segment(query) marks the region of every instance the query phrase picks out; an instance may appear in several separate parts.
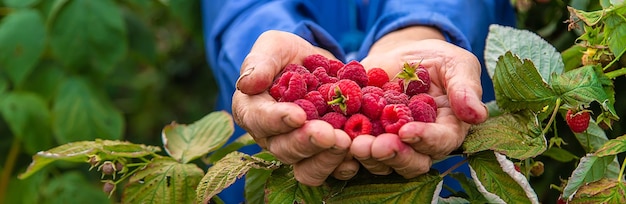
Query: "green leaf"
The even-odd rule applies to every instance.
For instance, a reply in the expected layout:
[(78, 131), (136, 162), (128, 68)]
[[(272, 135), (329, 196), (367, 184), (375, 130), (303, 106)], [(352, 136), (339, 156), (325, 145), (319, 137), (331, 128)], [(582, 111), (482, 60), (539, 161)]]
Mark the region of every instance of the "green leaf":
[(518, 57), (513, 55), (510, 51), (503, 56), (499, 57), (496, 65), (496, 69), (493, 77), (493, 81), (497, 104), (501, 109), (513, 112), (521, 110), (529, 110), (535, 112), (540, 110), (546, 106), (555, 103), (557, 97), (552, 89), (544, 82), (531, 61), (525, 59), (523, 64)]
[(467, 200), (471, 203), (488, 203), (488, 200), (481, 194), (473, 180), (463, 173), (451, 173), (450, 176), (451, 177), (458, 181), (465, 193), (467, 194), (468, 198)]
[(475, 203), (479, 203), (477, 202), (472, 202), (464, 198), (458, 197), (449, 197), (445, 198), (439, 198), (438, 202), (436, 203), (441, 204), (460, 204)]
[(295, 180), (291, 166), (284, 166), (273, 171), (266, 184), (266, 200), (277, 203), (323, 203), (324, 199), (329, 193), (330, 188), (326, 184), (318, 187), (313, 187), (304, 185)]
[(562, 148), (552, 147), (545, 151), (542, 155), (545, 156), (549, 157), (557, 161), (564, 163), (579, 159), (579, 157)]
[[(247, 203), (265, 203), (265, 185), (272, 174), (272, 170), (260, 168), (260, 169), (253, 168), (248, 171), (245, 177), (245, 187), (244, 191), (245, 199)], [(253, 156), (262, 159), (269, 162), (276, 161), (276, 160), (272, 154), (266, 151), (259, 152)]]
[(545, 137), (539, 134), (538, 127), (533, 127), (534, 123), (528, 118), (532, 116), (516, 114), (504, 114), (499, 116), (489, 118), (486, 122), (473, 126), (469, 132), (462, 146), (466, 153), (474, 153), (486, 150), (493, 150), (506, 155), (509, 157), (522, 160), (523, 159), (534, 157), (544, 152), (547, 147)]
[(4, 4), (7, 6), (15, 8), (24, 8), (29, 7), (39, 2), (39, 0), (4, 0)]
[(599, 149), (609, 140), (606, 135), (606, 132), (601, 128), (592, 120), (592, 122), (591, 120), (589, 126), (586, 131), (587, 132), (580, 133), (576, 133), (574, 134), (577, 139), (582, 147), (584, 148), (586, 152), (593, 152)]
[(251, 135), (248, 133), (246, 133), (240, 136), (234, 141), (225, 146), (218, 149), (210, 155), (209, 160), (208, 158), (208, 163), (214, 163), (225, 156), (226, 155), (243, 147), (246, 146), (250, 145), (255, 144), (255, 142)]
[(195, 196), (195, 191), (198, 184), (204, 173), (203, 170), (194, 164), (182, 164), (170, 158), (164, 157), (153, 159), (147, 166), (130, 177), (128, 183), (123, 192), (122, 203), (193, 203)]
[(81, 78), (70, 78), (60, 85), (52, 110), (53, 116), (53, 130), (58, 143), (66, 143), (74, 141), (91, 140), (98, 138), (105, 139), (120, 139), (122, 135), (124, 122), (122, 114), (107, 101), (107, 99), (99, 97), (86, 81)]
[(41, 200), (37, 203), (57, 204), (76, 203), (100, 203), (104, 204), (109, 203), (113, 203), (102, 190), (102, 187), (95, 185), (87, 179), (83, 173), (79, 171), (72, 171), (68, 172), (63, 172), (63, 173), (51, 178), (48, 183), (40, 187)]
[(608, 179), (602, 179), (598, 181), (593, 182), (581, 187), (576, 193), (575, 197), (568, 203), (626, 203), (626, 186), (624, 182), (620, 182), (616, 180)]
[(62, 83), (65, 77), (65, 75), (62, 70), (59, 66), (52, 63), (40, 63), (26, 79), (29, 82), (23, 84), (23, 89), (31, 91), (37, 94), (48, 102), (53, 99), (59, 87)]
[(0, 43), (3, 47), (0, 50), (0, 69), (5, 70), (9, 78), (16, 84), (20, 85), (23, 81), (31, 72), (33, 68), (39, 61), (40, 56), (43, 54), (45, 46), (46, 32), (43, 18), (36, 10), (26, 9), (20, 9), (5, 17), (0, 24)]
[(551, 73), (560, 73), (563, 71), (564, 65), (559, 52), (549, 43), (534, 33), (524, 30), (494, 24), (489, 27), (489, 31), (486, 44), (485, 55), (486, 66), (489, 74), (493, 79), (497, 66), (497, 62), (502, 55), (505, 55), (506, 52), (510, 52), (522, 59), (527, 59), (533, 62), (537, 67), (534, 72), (539, 72), (544, 82), (550, 82)]
[(554, 91), (562, 100), (566, 104), (575, 107), (582, 105), (588, 106), (593, 101), (603, 102), (609, 99), (607, 94), (605, 93), (604, 88), (595, 70), (594, 66), (586, 66), (566, 72), (560, 75), (554, 75), (551, 86)]
[(234, 183), (239, 178), (246, 174), (251, 167), (262, 169), (274, 169), (280, 166), (280, 163), (272, 161), (267, 161), (263, 159), (249, 156), (249, 155), (239, 152), (232, 152), (217, 162), (211, 167), (201, 180), (196, 190), (196, 202), (206, 203), (214, 196), (221, 192), (221, 191)]
[(54, 161), (87, 162), (88, 162), (90, 156), (97, 156), (106, 160), (114, 159), (118, 157), (139, 158), (160, 151), (160, 148), (155, 146), (149, 146), (122, 141), (102, 140), (97, 140), (93, 141), (84, 141), (68, 143), (51, 149), (46, 151), (42, 151), (33, 156), (33, 160), (26, 171), (19, 176), (20, 179), (24, 179), (28, 177)]
[(7, 80), (4, 76), (0, 75), (0, 96), (2, 96), (2, 94), (3, 94), (8, 90), (9, 84)]
[[(6, 189), (6, 199), (2, 201), (5, 203), (20, 203), (24, 204), (31, 203), (41, 203), (43, 195), (40, 193), (40, 189), (43, 189), (42, 186), (46, 187), (46, 178), (49, 172), (45, 171), (40, 171), (25, 179), (19, 179), (13, 175), (8, 185), (11, 187)], [(2, 170), (0, 167), (0, 173)], [(27, 194), (29, 196), (23, 196)]]
[(585, 22), (585, 24), (589, 26), (593, 26), (600, 22), (601, 22), (602, 18), (606, 13), (606, 11), (602, 10), (600, 10), (588, 12), (576, 9), (568, 6), (567, 8), (571, 15), (573, 15), (584, 22)]
[(528, 182), (522, 174), (516, 171), (512, 162), (505, 157), (496, 153), (490, 151), (486, 151), (477, 154), (471, 155), (468, 162), (470, 166), (470, 170), (472, 177), (478, 188), (489, 201), (498, 203), (502, 202), (507, 203), (538, 203), (537, 196)]
[(616, 155), (618, 154), (626, 151), (626, 135), (622, 135), (622, 136), (616, 138), (608, 141), (599, 149), (596, 151), (595, 155), (599, 157), (602, 157), (612, 155)]
[(581, 60), (584, 52), (586, 48), (580, 45), (572, 45), (571, 47), (561, 53), (562, 59), (564, 63), (564, 71), (568, 71), (582, 66), (582, 64)]
[(127, 49), (126, 31), (121, 12), (113, 0), (101, 0), (97, 1), (87, 0), (74, 0), (70, 1), (57, 1), (49, 18), (49, 26), (51, 50), (68, 69), (74, 71), (87, 68), (95, 68), (95, 71), (101, 74), (106, 74), (110, 72), (121, 59), (125, 56)]
[(124, 12), (126, 27), (128, 36), (127, 36), (129, 44), (129, 51), (133, 54), (140, 57), (144, 60), (148, 62), (152, 65), (155, 65), (157, 56), (156, 49), (156, 40), (155, 33), (146, 23), (142, 22), (141, 17), (139, 14), (132, 12)]
[(0, 112), (5, 120), (14, 136), (22, 141), (28, 154), (34, 154), (41, 150), (51, 148), (53, 144), (53, 137), (51, 133), (50, 120), (51, 116), (46, 103), (42, 98), (35, 94), (27, 92), (11, 92), (0, 98)]
[(187, 163), (208, 153), (220, 147), (225, 144), (234, 131), (234, 124), (231, 115), (224, 111), (217, 111), (209, 114), (189, 126), (177, 124), (175, 122), (163, 128), (162, 133), (162, 138), (166, 152), (181, 163)]
[(578, 189), (585, 184), (588, 183), (597, 181), (605, 177), (606, 179), (605, 174), (607, 170), (607, 166), (613, 162), (615, 158), (614, 156), (599, 157), (595, 156), (589, 154), (581, 159), (578, 165), (569, 178), (567, 184), (563, 190), (563, 198), (571, 198)]
[(626, 50), (626, 20), (624, 16), (626, 14), (622, 13), (623, 14), (617, 13), (612, 13), (612, 15), (608, 15), (604, 20), (605, 26), (605, 33), (608, 45), (612, 53), (617, 56)]

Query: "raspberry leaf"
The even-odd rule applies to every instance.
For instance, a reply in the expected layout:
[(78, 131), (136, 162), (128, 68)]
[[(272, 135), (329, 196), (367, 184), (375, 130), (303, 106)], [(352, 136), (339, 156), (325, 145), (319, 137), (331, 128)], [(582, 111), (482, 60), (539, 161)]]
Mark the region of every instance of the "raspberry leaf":
[(626, 152), (626, 135), (624, 135), (611, 140), (610, 140), (604, 144), (601, 148), (596, 151), (595, 155), (599, 157), (602, 157), (612, 155), (616, 155), (623, 152)]
[(555, 75), (551, 84), (551, 86), (555, 93), (561, 98), (564, 103), (574, 107), (587, 106), (592, 102), (596, 101), (600, 103), (605, 103), (604, 105), (611, 115), (616, 118), (619, 118), (614, 108), (614, 93), (613, 88), (609, 86), (611, 83), (604, 83), (607, 79), (601, 72), (601, 68), (596, 66), (586, 66), (566, 72), (560, 75)]
[(624, 196), (626, 193), (626, 187), (625, 183), (614, 179), (605, 179), (590, 183), (580, 187), (573, 199), (574, 203), (626, 203), (626, 197)]
[(22, 141), (27, 153), (34, 154), (40, 150), (51, 148), (53, 144), (53, 138), (51, 133), (52, 129), (49, 123), (51, 117), (46, 100), (36, 94), (29, 92), (14, 91), (2, 96), (0, 102), (0, 114), (10, 129), (14, 136)]
[(618, 178), (616, 172), (619, 172), (619, 165), (616, 161), (614, 156), (599, 157), (592, 155), (587, 155), (581, 159), (578, 165), (574, 171), (573, 171), (571, 176), (563, 190), (563, 197), (571, 199), (577, 192), (579, 188), (587, 183), (594, 182), (604, 178), (609, 178), (614, 179)]
[(317, 187), (312, 187), (301, 184), (295, 180), (291, 166), (283, 166), (273, 171), (266, 184), (266, 199), (276, 203), (319, 203), (324, 200), (325, 197), (329, 195), (330, 189), (329, 185), (324, 185)]
[[(0, 25), (0, 44), (4, 47), (0, 51), (0, 67), (15, 84), (21, 84), (24, 80), (32, 71), (35, 66), (39, 61), (40, 56), (44, 53), (46, 42), (46, 28), (44, 24), (44, 20), (40, 14), (35, 10), (29, 9), (21, 9), (13, 11), (3, 19)], [(11, 1), (17, 3), (17, 1)]]

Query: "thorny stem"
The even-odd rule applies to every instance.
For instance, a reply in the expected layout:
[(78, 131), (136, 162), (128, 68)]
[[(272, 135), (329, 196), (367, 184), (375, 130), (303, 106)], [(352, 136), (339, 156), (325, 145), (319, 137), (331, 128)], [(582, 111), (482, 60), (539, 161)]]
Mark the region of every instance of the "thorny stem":
[(626, 166), (626, 157), (622, 164), (620, 172), (618, 178), (618, 183), (621, 183), (622, 177), (623, 179), (624, 170)]
[(440, 175), (441, 177), (445, 177), (446, 175), (451, 173), (454, 170), (459, 167), (469, 159), (465, 158), (461, 161), (460, 161), (453, 166), (451, 167)]
[(626, 75), (626, 67), (625, 67), (612, 71), (605, 73), (606, 76), (611, 79), (614, 79), (620, 76), (625, 75)]
[(548, 123), (543, 130), (542, 129), (541, 135), (545, 135), (545, 134), (548, 130), (555, 118), (559, 108), (561, 104), (561, 99), (559, 98), (557, 98), (555, 106), (550, 118), (548, 122)]
[(10, 178), (15, 164), (21, 148), (20, 141), (19, 139), (15, 138), (13, 141), (5, 162), (4, 167), (0, 175), (0, 202), (4, 201), (5, 199), (5, 194), (7, 190), (7, 187), (11, 179)]

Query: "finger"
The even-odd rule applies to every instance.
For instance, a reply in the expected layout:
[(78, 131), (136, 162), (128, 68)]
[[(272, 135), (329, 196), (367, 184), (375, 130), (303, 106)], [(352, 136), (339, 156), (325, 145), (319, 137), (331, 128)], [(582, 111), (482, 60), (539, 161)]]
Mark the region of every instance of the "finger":
[(353, 139), (352, 144), (350, 148), (350, 152), (370, 173), (378, 175), (387, 175), (392, 173), (392, 169), (388, 166), (385, 165), (372, 157), (372, 146), (374, 141), (376, 137), (369, 135), (362, 135)]
[(306, 122), (303, 126), (289, 133), (270, 137), (268, 137), (266, 143), (267, 149), (271, 152), (281, 161), (288, 164), (296, 163), (303, 159), (308, 158), (316, 154), (326, 150), (332, 147), (335, 148), (340, 148), (335, 146), (337, 141), (337, 137), (342, 137), (335, 134), (335, 129), (329, 124), (320, 120), (312, 120)]
[(457, 119), (450, 108), (440, 108), (438, 111), (438, 116), (435, 123), (411, 122), (404, 125), (399, 131), (398, 136), (400, 140), (409, 145), (417, 152), (430, 155), (434, 159), (440, 159), (446, 156), (451, 152), (458, 148), (462, 143), (468, 130), (469, 130), (470, 125)]
[(399, 140), (398, 136), (393, 134), (382, 134), (377, 136), (372, 146), (372, 156), (385, 165), (389, 166), (397, 173), (406, 178), (413, 178), (428, 172), (432, 164), (431, 158), (427, 155), (418, 153), (406, 144)]
[[(247, 94), (257, 94), (262, 92), (270, 87), (276, 75), (280, 73), (284, 66), (290, 63), (300, 63), (306, 56), (322, 52), (321, 49), (318, 49), (302, 38), (294, 34), (286, 32), (285, 31), (267, 31), (260, 35), (241, 65), (240, 76), (236, 85), (238, 89)], [(331, 56), (329, 52), (325, 52), (324, 56)]]
[(460, 48), (456, 48), (461, 55), (453, 56), (448, 57), (458, 57), (450, 60), (446, 65), (440, 67), (441, 71), (445, 72), (444, 76), (446, 80), (444, 84), (446, 85), (445, 89), (449, 99), (450, 105), (457, 117), (466, 122), (473, 124), (484, 122), (488, 118), (488, 113), (486, 107), (482, 102), (482, 86), (480, 82), (481, 66), (475, 56), (467, 51)]
[(320, 186), (334, 170), (343, 162), (351, 143), (350, 137), (344, 132), (340, 130), (335, 130), (336, 141), (333, 147), (311, 157), (294, 164), (294, 176), (299, 182), (309, 186)]
[(267, 93), (255, 95), (248, 95), (236, 90), (233, 96), (233, 103), (232, 108), (234, 121), (254, 137), (257, 138), (264, 138), (266, 137), (290, 132), (296, 128), (300, 127), (306, 122), (306, 113), (298, 105), (291, 103), (278, 103)]
[(358, 161), (355, 159), (350, 159), (348, 160), (344, 160), (333, 172), (333, 177), (340, 180), (348, 180), (354, 177), (358, 172), (360, 166)]

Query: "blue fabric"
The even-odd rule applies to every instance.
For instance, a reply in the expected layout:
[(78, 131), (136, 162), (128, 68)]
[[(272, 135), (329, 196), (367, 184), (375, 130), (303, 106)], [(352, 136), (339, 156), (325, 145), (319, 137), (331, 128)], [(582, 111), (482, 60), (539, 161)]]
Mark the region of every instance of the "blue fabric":
[[(202, 0), (203, 26), (207, 52), (207, 57), (219, 87), (217, 109), (231, 112), (232, 98), (242, 62), (258, 36), (266, 30), (279, 30), (295, 33), (315, 45), (327, 49), (339, 59), (345, 62), (353, 59), (359, 60), (365, 57), (374, 42), (389, 32), (412, 25), (428, 25), (438, 28), (445, 36), (448, 41), (474, 53), (483, 65), (482, 81), (484, 90), (483, 101), (490, 101), (494, 99), (493, 86), (484, 68), (484, 60), (483, 55), (488, 26), (492, 24), (515, 26), (515, 14), (508, 0), (477, 0), (473, 1), (453, 0), (284, 0), (239, 0), (235, 1), (217, 0)], [(227, 203), (243, 203), (243, 185), (241, 180), (218, 195)], [(457, 162), (449, 159), (435, 164), (435, 168), (446, 169)], [(252, 153), (259, 151), (259, 147), (248, 147), (242, 151)], [(243, 130), (238, 126), (234, 135), (244, 134)], [(460, 171), (467, 172), (467, 167), (460, 167)]]

